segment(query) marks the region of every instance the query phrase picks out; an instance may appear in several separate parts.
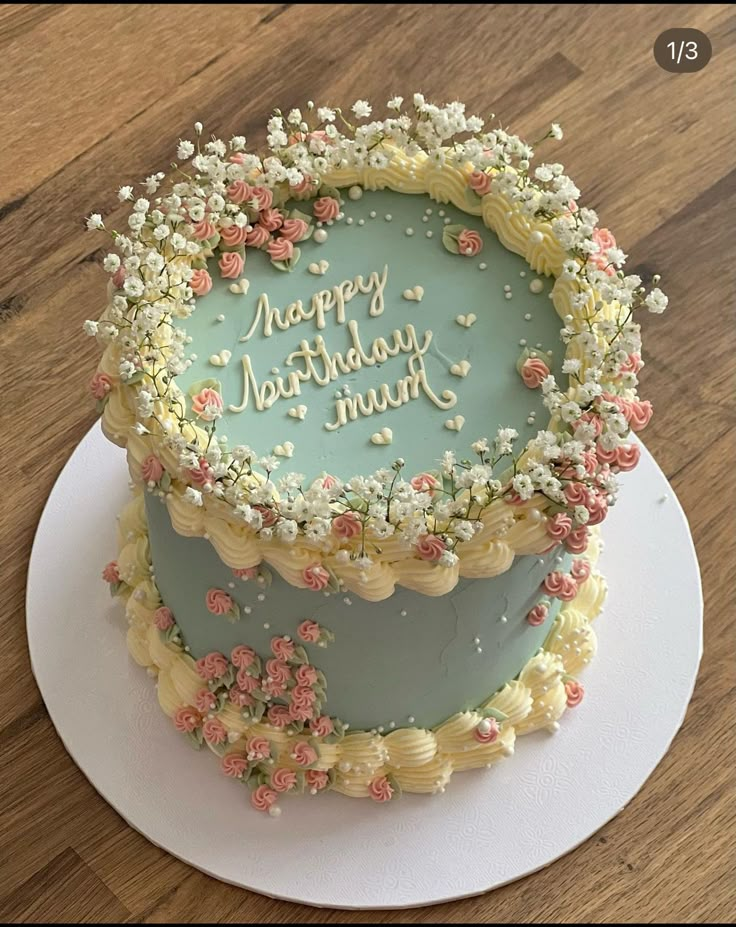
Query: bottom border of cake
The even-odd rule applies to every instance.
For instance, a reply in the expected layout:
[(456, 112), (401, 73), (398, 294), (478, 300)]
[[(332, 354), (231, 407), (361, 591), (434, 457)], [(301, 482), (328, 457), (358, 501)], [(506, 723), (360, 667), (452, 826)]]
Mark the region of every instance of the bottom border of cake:
[[(153, 576), (143, 495), (139, 489), (119, 517), (117, 578), (111, 582), (111, 591), (125, 600), (128, 623), (127, 644), (133, 659), (155, 677), (159, 704), (177, 728), (196, 748), (206, 744), (220, 759), (221, 772), (250, 787), (250, 805), (275, 817), (280, 813), (279, 799), (285, 794), (305, 792), (313, 795), (330, 790), (355, 798), (369, 797), (380, 803), (397, 798), (402, 791), (429, 794), (444, 791), (454, 772), (487, 767), (514, 753), (516, 737), (539, 730), (557, 731), (562, 714), (581, 703), (585, 691), (576, 677), (595, 655), (597, 643), (591, 623), (601, 612), (608, 588), (601, 574), (592, 572), (578, 586), (575, 598), (562, 604), (542, 648), (528, 660), (521, 672), (474, 710), (460, 711), (435, 728), (402, 727), (385, 734), (372, 731), (347, 731), (325, 716), (313, 729), (301, 731), (255, 719), (248, 711), (224, 698), (236, 672), (228, 661), (227, 671), (205, 682), (194, 658), (187, 653), (177, 625), (161, 630), (154, 618), (163, 605)], [(600, 535), (594, 531), (586, 553), (580, 556), (593, 569), (601, 548)]]

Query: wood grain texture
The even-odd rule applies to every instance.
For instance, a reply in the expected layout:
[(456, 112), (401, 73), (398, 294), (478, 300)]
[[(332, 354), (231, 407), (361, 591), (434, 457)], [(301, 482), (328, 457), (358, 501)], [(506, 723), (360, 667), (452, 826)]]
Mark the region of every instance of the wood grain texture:
[[(0, 517), (0, 661), (4, 690), (0, 705), (0, 918), (12, 921), (75, 921), (300, 923), (477, 922), (698, 922), (733, 920), (736, 831), (734, 711), (734, 529), (734, 451), (736, 443), (733, 214), (736, 210), (733, 13), (729, 5), (456, 5), (264, 4), (199, 6), (10, 4), (0, 8), (0, 77), (5, 145), (0, 165), (0, 379), (4, 396), (0, 451), (6, 477)], [(577, 850), (540, 873), (482, 897), (432, 908), (370, 914), (321, 911), (266, 899), (212, 880), (158, 850), (129, 828), (94, 791), (66, 754), (48, 719), (30, 674), (24, 627), (25, 572), (33, 534), (47, 494), (69, 455), (95, 418), (85, 387), (97, 360), (97, 347), (80, 333), (83, 319), (97, 316), (104, 296), (99, 239), (83, 232), (82, 215), (112, 208), (115, 188), (168, 165), (175, 140), (198, 118), (212, 131), (257, 136), (265, 114), (276, 103), (287, 108), (308, 99), (349, 103), (358, 96), (379, 99), (416, 89), (436, 98), (461, 98), (532, 139), (555, 119), (567, 130), (558, 156), (630, 256), (630, 267), (661, 271), (670, 300), (668, 315), (645, 324), (644, 392), (658, 411), (645, 437), (688, 512), (702, 567), (706, 609), (705, 658), (687, 720), (664, 761), (629, 807)], [(670, 75), (655, 65), (651, 48), (661, 30), (684, 25), (700, 28), (713, 42), (713, 59), (699, 74)]]

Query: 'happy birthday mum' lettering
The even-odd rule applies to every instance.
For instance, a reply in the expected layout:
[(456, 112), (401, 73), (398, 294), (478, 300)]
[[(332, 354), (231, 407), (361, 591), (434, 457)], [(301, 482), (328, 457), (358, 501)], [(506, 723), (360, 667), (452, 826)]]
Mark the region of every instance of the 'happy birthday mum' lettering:
[[(243, 412), (251, 403), (257, 411), (268, 410), (279, 398), (290, 399), (301, 395), (301, 383), (311, 381), (320, 386), (326, 386), (341, 376), (361, 369), (382, 364), (389, 358), (407, 354), (408, 373), (391, 386), (384, 382), (376, 389), (370, 388), (363, 394), (340, 398), (335, 403), (335, 421), (324, 424), (327, 430), (333, 431), (350, 421), (398, 407), (423, 394), (440, 409), (447, 410), (456, 404), (457, 396), (452, 390), (443, 390), (439, 396), (429, 384), (424, 359), (434, 335), (428, 330), (420, 337), (411, 323), (393, 330), (389, 336), (375, 338), (367, 347), (362, 343), (357, 320), (352, 319), (347, 323), (350, 345), (346, 351), (329, 352), (322, 334), (310, 341), (302, 338), (298, 349), (286, 356), (285, 365), (294, 369), (284, 376), (279, 375), (259, 382), (254, 372), (250, 354), (243, 355), (243, 391), (241, 404), (228, 406), (231, 412)], [(334, 310), (335, 322), (345, 324), (345, 305), (359, 293), (373, 294), (368, 313), (375, 318), (384, 312), (384, 294), (388, 271), (387, 265), (381, 274), (373, 271), (365, 282), (361, 275), (313, 295), (306, 311), (301, 300), (289, 304), (283, 312), (270, 306), (267, 293), (259, 297), (254, 320), (242, 341), (248, 341), (262, 323), (264, 337), (270, 337), (275, 326), (284, 331), (303, 321), (314, 319), (317, 329), (324, 329), (326, 313)]]

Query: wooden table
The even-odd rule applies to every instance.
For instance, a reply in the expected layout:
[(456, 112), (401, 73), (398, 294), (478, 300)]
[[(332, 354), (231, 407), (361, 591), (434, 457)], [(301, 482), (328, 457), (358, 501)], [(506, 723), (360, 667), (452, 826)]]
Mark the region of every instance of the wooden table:
[[(4, 151), (0, 163), (0, 334), (3, 392), (2, 461), (6, 475), (1, 516), (0, 664), (4, 695), (0, 700), (0, 917), (14, 921), (440, 922), (617, 921), (733, 919), (736, 827), (733, 689), (734, 555), (734, 442), (736, 436), (733, 241), (736, 202), (733, 17), (728, 5), (273, 5), (223, 6), (28, 5), (0, 7), (0, 79)], [(82, 217), (95, 209), (110, 213), (117, 187), (169, 164), (175, 140), (199, 118), (211, 132), (256, 134), (272, 104), (287, 108), (309, 99), (344, 103), (417, 89), (439, 99), (458, 97), (534, 139), (555, 119), (567, 130), (558, 156), (631, 256), (629, 267), (660, 270), (671, 303), (667, 315), (646, 320), (644, 391), (658, 411), (645, 437), (686, 508), (699, 551), (706, 602), (705, 658), (687, 720), (672, 749), (635, 800), (587, 843), (543, 872), (482, 897), (435, 908), (373, 914), (326, 912), (269, 900), (215, 881), (168, 856), (129, 828), (95, 792), (63, 750), (30, 675), (23, 611), (26, 564), (38, 518), (56, 476), (95, 418), (86, 385), (96, 363), (97, 347), (80, 332), (83, 319), (96, 317), (103, 303), (102, 239), (83, 230)], [(670, 26), (697, 26), (711, 37), (715, 56), (701, 73), (669, 75), (655, 64), (651, 50), (656, 36)], [(82, 667), (69, 667), (87, 698)]]

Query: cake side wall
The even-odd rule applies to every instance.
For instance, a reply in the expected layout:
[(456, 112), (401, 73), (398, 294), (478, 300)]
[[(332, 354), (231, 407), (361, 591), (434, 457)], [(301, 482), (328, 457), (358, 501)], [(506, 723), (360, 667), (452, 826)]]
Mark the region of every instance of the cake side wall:
[[(207, 540), (180, 536), (172, 527), (166, 507), (152, 494), (145, 494), (154, 575), (164, 604), (171, 609), (195, 660), (213, 651), (229, 654), (236, 645), (250, 645), (265, 661), (270, 655), (272, 637), (287, 635), (305, 647), (311, 663), (324, 673), (328, 684), (324, 711), (357, 729), (390, 729), (411, 724), (432, 728), (457, 712), (476, 707), (517, 674), (544, 643), (562, 602), (552, 598), (545, 622), (532, 627), (526, 617), (542, 596), (541, 583), (552, 570), (568, 571), (572, 558), (558, 548), (544, 555), (518, 557), (508, 571), (491, 579), (462, 580), (450, 594), (433, 598), (401, 587), (385, 601), (376, 604), (349, 594), (326, 594), (293, 587), (274, 572), (269, 586), (236, 577)], [(235, 622), (207, 610), (207, 591), (220, 589), (238, 605), (239, 619)], [(308, 618), (334, 635), (334, 641), (324, 646), (300, 641), (297, 628)]]

